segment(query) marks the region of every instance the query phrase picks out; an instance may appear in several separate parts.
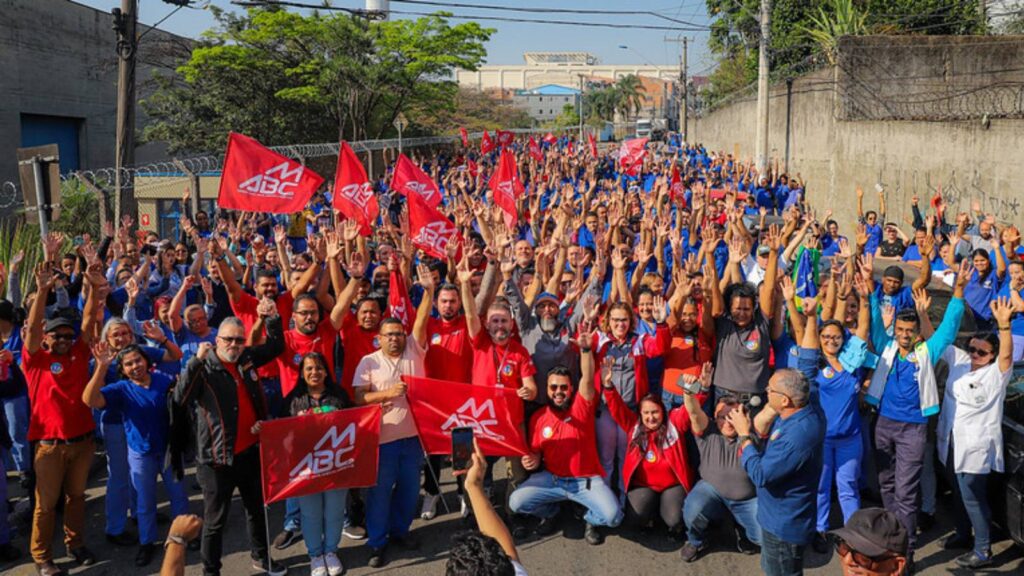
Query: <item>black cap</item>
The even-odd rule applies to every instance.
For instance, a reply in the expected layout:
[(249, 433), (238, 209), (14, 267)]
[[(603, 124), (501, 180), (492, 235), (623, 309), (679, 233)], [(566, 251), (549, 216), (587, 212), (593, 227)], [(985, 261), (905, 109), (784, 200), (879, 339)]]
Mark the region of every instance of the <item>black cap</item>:
[(904, 279), (904, 273), (902, 269), (898, 266), (894, 265), (890, 265), (885, 269), (883, 273), (883, 277), (889, 277), (894, 278), (902, 282)]
[(881, 508), (865, 508), (855, 512), (846, 523), (844, 527), (828, 532), (840, 538), (856, 551), (871, 557), (876, 557), (891, 553), (907, 556), (908, 540), (907, 532), (895, 515)]
[(59, 328), (66, 327), (74, 329), (74, 324), (69, 318), (57, 316), (59, 317), (52, 318), (46, 321), (44, 332), (48, 333), (55, 331)]
[(5, 300), (0, 300), (0, 320), (2, 320), (13, 323), (15, 322), (15, 308), (12, 302)]

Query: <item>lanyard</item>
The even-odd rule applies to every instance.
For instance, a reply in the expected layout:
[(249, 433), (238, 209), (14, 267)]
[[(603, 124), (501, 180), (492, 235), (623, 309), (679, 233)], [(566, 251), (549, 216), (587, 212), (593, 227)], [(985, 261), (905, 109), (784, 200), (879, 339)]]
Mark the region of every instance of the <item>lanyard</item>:
[(499, 383), (501, 378), (500, 377), (502, 369), (504, 366), (509, 350), (508, 344), (506, 344), (502, 353), (500, 361), (499, 361), (496, 349), (498, 346), (492, 343), (492, 355), (495, 366), (495, 384)]

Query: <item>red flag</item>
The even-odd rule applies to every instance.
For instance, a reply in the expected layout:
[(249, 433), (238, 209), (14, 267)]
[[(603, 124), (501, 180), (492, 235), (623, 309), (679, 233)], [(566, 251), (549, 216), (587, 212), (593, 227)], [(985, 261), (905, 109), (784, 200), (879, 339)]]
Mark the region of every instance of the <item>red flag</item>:
[(437, 210), (429, 205), (417, 195), (408, 196), (410, 233), (414, 245), (430, 255), (440, 259), (447, 258), (447, 245), (452, 242), (461, 242), (461, 237), (455, 225)]
[(400, 271), (396, 270), (389, 273), (388, 308), (388, 316), (400, 320), (407, 333), (411, 332), (412, 326), (412, 312), (413, 308), (411, 300), (409, 296), (406, 283)]
[(515, 136), (511, 131), (496, 130), (496, 136), (499, 146), (506, 147), (511, 145)]
[(259, 441), (264, 501), (268, 504), (278, 500), (312, 494), (338, 488), (371, 486), (376, 483), (381, 415), (381, 406), (376, 404), (363, 407), (263, 421)]
[(543, 161), (543, 153), (540, 147), (531, 135), (528, 142), (528, 147), (529, 155), (538, 163)]
[(403, 154), (399, 154), (390, 188), (398, 191), (407, 198), (412, 195), (419, 196), (432, 208), (441, 203), (441, 194), (433, 179)]
[(468, 147), (469, 145), (468, 133), (464, 126), (459, 129), (463, 147)]
[(379, 215), (379, 206), (366, 172), (362, 164), (348, 143), (343, 141), (340, 148), (333, 191), (333, 206), (348, 218), (360, 222), (360, 235), (369, 237), (372, 233), (371, 227)]
[(620, 170), (626, 174), (632, 176), (638, 175), (639, 169), (642, 165), (646, 150), (645, 146), (649, 139), (647, 138), (637, 138), (624, 141), (620, 147), (619, 158)]
[(544, 136), (543, 141), (544, 142), (549, 144), (550, 145), (556, 143), (558, 139), (553, 133), (549, 132)]
[(232, 132), (229, 138), (220, 185), (217, 203), (221, 208), (282, 214), (301, 212), (313, 194), (324, 181), (322, 177), (299, 163), (268, 149), (252, 138)]
[(403, 380), (408, 384), (407, 399), (424, 448), (430, 454), (451, 454), (451, 430), (458, 427), (472, 427), (474, 432), (474, 437), (484, 454), (490, 456), (519, 456), (527, 454), (527, 448), (522, 436), (523, 414), (522, 402), (515, 389), (492, 386), (481, 386), (424, 378), (402, 376)]
[(572, 140), (567, 141), (567, 149), (566, 151), (567, 155), (572, 156), (576, 155), (575, 154), (574, 145)]
[(685, 190), (682, 181), (680, 172), (677, 164), (673, 163), (670, 184), (669, 193), (670, 199), (674, 202), (678, 198), (683, 196)]
[(597, 158), (598, 156), (598, 151), (596, 141), (592, 133), (588, 133), (587, 136), (589, 148), (591, 153), (592, 157)]
[(474, 181), (477, 178), (479, 173), (479, 167), (477, 163), (470, 158), (467, 162), (467, 170)]
[(511, 227), (517, 222), (516, 200), (524, 191), (524, 187), (520, 181), (514, 155), (504, 149), (500, 156), (498, 164), (490, 180), (490, 189), (492, 190), (494, 203), (504, 210), (506, 224)]
[(495, 149), (495, 145), (490, 136), (488, 132), (485, 130), (482, 135), (481, 142), (481, 154), (487, 154)]

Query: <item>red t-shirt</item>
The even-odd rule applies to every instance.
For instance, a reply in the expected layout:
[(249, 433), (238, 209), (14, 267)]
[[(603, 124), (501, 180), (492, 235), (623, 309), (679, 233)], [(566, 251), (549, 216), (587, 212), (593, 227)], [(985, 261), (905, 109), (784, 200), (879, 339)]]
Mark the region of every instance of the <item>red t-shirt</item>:
[(294, 388), (299, 378), (299, 362), (304, 355), (310, 352), (318, 352), (324, 356), (328, 364), (327, 368), (329, 376), (333, 379), (334, 375), (335, 361), (333, 352), (336, 333), (329, 320), (322, 320), (313, 334), (306, 335), (296, 329), (287, 330), (284, 334), (285, 351), (275, 359), (281, 378), (282, 395), (286, 397)]
[(646, 486), (659, 493), (674, 486), (679, 485), (679, 481), (662, 449), (657, 445), (656, 432), (648, 432), (647, 443), (648, 448), (644, 454), (640, 465), (636, 469), (630, 483), (630, 487), (639, 486)]
[(664, 359), (664, 375), (662, 381), (663, 389), (673, 394), (680, 395), (685, 393), (678, 385), (679, 377), (684, 374), (699, 376), (704, 363), (712, 361), (714, 352), (714, 339), (707, 336), (698, 329), (696, 337), (688, 334), (684, 335), (679, 332), (673, 334), (669, 348), (665, 350)]
[[(243, 291), (236, 300), (231, 301), (232, 311), (243, 323), (247, 338), (258, 317), (257, 310), (259, 299)], [(290, 292), (286, 291), (278, 296), (275, 302), (277, 306), (283, 329), (288, 330), (291, 318), (294, 299)], [(260, 378), (276, 378), (280, 375), (277, 363), (269, 363), (260, 367), (257, 371)]]
[(466, 320), (464, 316), (460, 316), (449, 322), (439, 318), (429, 318), (427, 326), (427, 332), (430, 344), (425, 357), (425, 365), (427, 377), (454, 382), (467, 383), (472, 382), (473, 351), (470, 342)]
[(236, 364), (232, 363), (222, 363), (235, 380), (237, 388), (238, 406), (236, 435), (234, 449), (234, 454), (238, 454), (256, 443), (259, 438), (250, 430), (256, 421), (256, 414), (247, 390), (241, 377)]
[(41, 348), (31, 355), (25, 346), (22, 351), (22, 367), (27, 384), (31, 408), (30, 420), (27, 440), (32, 441), (44, 439), (65, 439), (76, 438), (94, 430), (95, 424), (90, 408), (82, 401), (82, 396), (90, 377), (89, 363), (91, 352), (85, 342), (79, 339), (73, 345), (68, 355), (59, 356)]
[(360, 327), (354, 314), (346, 314), (344, 318), (340, 332), (344, 348), (344, 360), (342, 370), (342, 380), (340, 384), (353, 398), (353, 380), (357, 366), (363, 357), (380, 349), (378, 331), (374, 330), (367, 331)]
[(554, 476), (578, 478), (582, 477), (603, 476), (604, 472), (598, 456), (595, 426), (595, 410), (597, 399), (589, 402), (577, 393), (569, 410), (559, 411), (547, 406), (534, 414), (530, 421), (530, 446), (533, 451), (541, 454), (544, 468)]
[(522, 344), (510, 338), (504, 346), (499, 346), (494, 343), (486, 329), (482, 329), (472, 341), (473, 358), (471, 384), (483, 386), (497, 386), (515, 389), (521, 388), (524, 378), (533, 376), (536, 372), (536, 368), (529, 353)]

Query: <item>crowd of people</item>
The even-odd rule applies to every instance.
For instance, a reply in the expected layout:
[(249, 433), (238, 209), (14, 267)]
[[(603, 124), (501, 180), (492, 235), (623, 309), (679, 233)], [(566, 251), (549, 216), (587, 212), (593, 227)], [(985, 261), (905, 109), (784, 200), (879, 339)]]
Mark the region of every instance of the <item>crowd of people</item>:
[[(586, 543), (599, 546), (610, 531), (633, 530), (678, 541), (682, 562), (697, 562), (717, 543), (758, 555), (766, 575), (800, 574), (807, 549), (837, 551), (848, 573), (911, 574), (920, 525), (936, 513), (936, 476), (951, 477), (955, 532), (943, 546), (964, 551), (956, 563), (972, 570), (993, 563), (986, 477), (1003, 469), (1000, 420), (1013, 362), (1024, 357), (1024, 255), (1019, 231), (978, 210), (949, 215), (941, 202), (912, 206), (912, 222), (887, 220), (885, 190), (878, 189), (878, 210), (863, 211), (865, 193), (857, 189), (858, 221), (839, 224), (799, 177), (677, 141), (649, 144), (641, 165), (625, 170), (613, 150), (597, 155), (568, 135), (544, 143), (538, 159), (523, 138), (509, 144), (525, 189), (510, 220), (487, 186), (498, 156), (455, 147), (412, 157), (444, 194), (440, 209), (461, 233), (442, 259), (418, 250), (409, 231), (407, 202), (384, 174), (372, 184), (382, 213), (368, 234), (334, 210), (328, 187), (296, 215), (186, 212), (173, 238), (135, 229), (130, 217), (105, 227), (99, 239), (51, 234), (43, 239), (43, 260), (24, 271), (18, 254), (6, 265), (7, 298), (0, 302), (0, 394), (3, 400), (0, 471), (15, 470), (34, 502), (29, 551), (40, 575), (59, 575), (52, 542), (60, 508), (66, 549), (75, 563), (89, 566), (97, 559), (85, 545), (85, 491), (96, 454), (106, 459), (105, 538), (118, 547), (134, 547), (136, 566), (149, 566), (163, 541), (166, 571), (181, 570), (189, 550), (198, 550), (204, 574), (219, 575), (232, 498), (237, 489), (244, 507), (253, 569), (276, 575), (286, 573), (270, 552), (304, 542), (313, 576), (341, 575), (340, 539), (365, 539), (371, 568), (386, 565), (390, 548), (417, 549), (413, 517), (431, 521), (438, 515), (444, 457), (425, 456), (406, 398), (405, 375), (516, 390), (528, 453), (503, 465), (478, 451), (458, 488), (462, 517), (475, 516), (480, 531), (453, 537), (448, 574), (524, 574), (513, 543), (582, 518)], [(377, 482), (372, 488), (330, 491), (286, 500), (284, 522), (268, 542), (258, 454), (262, 422), (371, 404), (383, 405)], [(409, 324), (389, 313), (389, 290), (407, 290), (416, 316)], [(0, 515), (0, 562), (17, 559), (5, 515)], [(507, 480), (507, 527), (489, 503), (499, 502), (494, 468)], [(156, 488), (161, 479), (175, 523), (163, 531)], [(879, 493), (882, 508), (862, 507), (861, 494)], [(941, 296), (949, 300), (936, 326), (929, 314)], [(21, 295), (21, 276), (28, 273), (33, 289)], [(195, 481), (202, 510), (188, 500)]]

